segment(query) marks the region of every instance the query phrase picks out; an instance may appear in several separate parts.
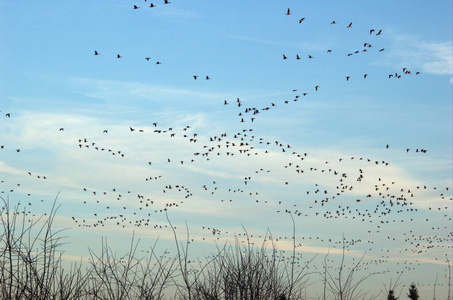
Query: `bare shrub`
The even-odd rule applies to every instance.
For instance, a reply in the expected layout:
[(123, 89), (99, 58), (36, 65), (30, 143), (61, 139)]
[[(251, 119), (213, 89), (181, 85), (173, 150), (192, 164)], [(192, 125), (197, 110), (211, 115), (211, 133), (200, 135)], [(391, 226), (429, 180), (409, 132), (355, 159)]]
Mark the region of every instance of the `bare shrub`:
[(63, 244), (61, 230), (53, 232), (52, 227), (53, 221), (58, 208), (55, 200), (49, 214), (39, 217), (36, 221), (28, 218), (25, 209), (20, 212), (20, 203), (11, 208), (9, 201), (2, 198), (3, 206), (0, 213), (0, 221), (3, 230), (0, 234), (0, 265), (0, 299), (76, 299), (84, 296), (83, 287), (89, 275), (89, 271), (82, 272), (80, 264), (73, 264), (68, 271), (63, 268), (61, 259), (63, 252), (58, 250)]

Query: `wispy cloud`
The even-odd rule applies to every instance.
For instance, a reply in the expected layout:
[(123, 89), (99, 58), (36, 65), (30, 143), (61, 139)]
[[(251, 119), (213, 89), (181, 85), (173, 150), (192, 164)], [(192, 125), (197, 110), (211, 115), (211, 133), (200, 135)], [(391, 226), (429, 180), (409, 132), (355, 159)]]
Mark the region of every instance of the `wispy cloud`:
[(154, 13), (167, 19), (176, 22), (185, 22), (202, 18), (202, 14), (199, 13), (194, 11), (172, 7), (172, 5), (157, 5), (157, 7), (153, 9), (150, 13)]
[(445, 75), (452, 74), (452, 41), (432, 41), (422, 40), (421, 38), (390, 31), (388, 37), (392, 44), (389, 48), (385, 64), (391, 66), (406, 67), (415, 71), (420, 71), (426, 73), (438, 75)]
[(69, 80), (72, 84), (79, 85), (80, 93), (93, 98), (112, 101), (119, 100), (137, 101), (138, 100), (152, 100), (161, 103), (165, 103), (168, 101), (177, 102), (181, 102), (184, 98), (188, 98), (194, 101), (196, 100), (219, 99), (231, 96), (223, 93), (211, 93), (193, 89), (187, 89), (178, 87), (170, 86), (155, 85), (137, 82), (129, 82), (106, 80), (91, 78), (70, 78)]
[(237, 40), (247, 41), (252, 43), (256, 43), (266, 45), (279, 47), (290, 48), (299, 50), (310, 51), (324, 51), (328, 48), (327, 44), (320, 42), (313, 41), (309, 42), (293, 41), (288, 41), (274, 40), (242, 35), (232, 34), (227, 34), (226, 37)]

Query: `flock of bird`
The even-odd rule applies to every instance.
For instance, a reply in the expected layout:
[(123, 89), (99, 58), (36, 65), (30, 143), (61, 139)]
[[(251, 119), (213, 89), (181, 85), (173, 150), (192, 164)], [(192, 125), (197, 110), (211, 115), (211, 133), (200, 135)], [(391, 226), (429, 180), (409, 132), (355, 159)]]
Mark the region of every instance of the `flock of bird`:
[[(271, 114), (275, 107), (300, 101), (304, 97), (324, 87), (314, 84), (312, 90), (300, 92), (293, 88), (294, 97), (286, 99), (279, 99), (260, 107), (250, 106), (238, 97), (234, 99), (219, 99), (219, 108), (223, 108), (226, 114), (235, 114), (238, 123), (250, 122), (250, 127), (237, 132), (228, 132), (220, 127), (218, 135), (204, 136), (195, 132), (191, 124), (181, 127), (161, 127), (158, 119), (142, 127), (131, 125), (120, 132), (129, 134), (136, 143), (144, 143), (154, 139), (171, 146), (173, 140), (176, 148), (185, 145), (187, 149), (196, 149), (183, 157), (171, 152), (165, 157), (152, 157), (142, 160), (138, 167), (148, 167), (149, 173), (142, 177), (139, 189), (113, 187), (105, 189), (88, 186), (79, 186), (80, 205), (89, 207), (79, 211), (92, 211), (89, 215), (76, 212), (70, 217), (76, 227), (92, 229), (111, 226), (125, 228), (145, 227), (155, 230), (164, 230), (168, 226), (156, 221), (156, 214), (165, 214), (173, 210), (182, 211), (194, 201), (205, 199), (224, 210), (233, 209), (238, 202), (252, 211), (256, 208), (280, 214), (290, 214), (301, 222), (307, 218), (324, 224), (338, 220), (361, 228), (370, 235), (368, 239), (347, 239), (346, 244), (352, 248), (358, 244), (403, 243), (408, 246), (395, 251), (407, 255), (421, 255), (443, 248), (450, 252), (452, 235), (449, 226), (433, 225), (432, 219), (442, 219), (445, 225), (451, 222), (451, 198), (449, 187), (423, 185), (409, 186), (401, 185), (392, 179), (392, 174), (387, 174), (385, 169), (392, 166), (392, 161), (363, 156), (337, 157), (320, 162), (318, 158), (283, 141), (268, 139), (256, 132), (252, 125), (262, 113)], [(224, 184), (222, 178), (213, 178), (197, 186), (167, 178), (162, 171), (169, 168), (186, 172), (193, 166), (209, 168), (216, 161), (233, 164), (253, 159), (249, 166), (255, 166), (256, 161), (261, 161), (264, 166), (253, 169), (243, 167), (244, 173), (230, 186)], [(73, 145), (83, 156), (102, 155), (104, 159), (119, 159), (128, 160), (133, 154), (123, 149), (112, 147), (105, 141), (117, 139), (118, 132), (108, 128), (97, 128), (97, 133), (80, 137), (73, 141)], [(196, 229), (205, 232), (190, 241), (206, 241), (210, 235), (218, 240), (236, 234), (240, 237), (245, 234), (221, 228), (217, 225), (206, 225)], [(297, 199), (271, 199), (266, 196), (268, 189), (255, 182), (272, 182), (276, 189), (296, 189), (298, 194)], [(387, 144), (382, 146), (382, 151), (392, 151), (401, 155), (429, 155), (425, 146), (411, 145), (398, 149)], [(34, 195), (21, 183), (2, 180), (0, 187), (2, 195), (20, 191), (30, 198)], [(301, 239), (315, 241), (325, 246), (334, 245), (340, 248), (346, 241), (338, 237), (300, 236)], [(442, 201), (443, 205), (431, 205), (426, 209), (421, 209), (417, 202), (428, 195)], [(366, 268), (391, 261), (391, 253), (383, 247), (381, 257), (371, 260)], [(40, 174), (28, 169), (23, 175), (52, 182), (52, 176)], [(388, 78), (400, 78), (407, 75), (420, 73), (404, 68), (400, 71), (389, 74)], [(372, 51), (372, 43), (365, 42), (362, 49), (345, 54), (351, 56)], [(13, 145), (3, 144), (0, 151), (12, 151), (21, 156), (25, 152)], [(419, 235), (411, 224), (430, 228), (432, 235)], [(62, 139), (70, 128), (60, 126), (54, 130), (59, 131)], [(390, 235), (395, 225), (403, 231), (403, 235)], [(292, 236), (274, 236), (274, 240), (292, 241)], [(379, 36), (383, 34), (382, 30), (369, 29), (369, 35)], [(321, 182), (300, 184), (308, 178), (320, 178)], [(1, 113), (9, 121), (14, 121), (14, 114)], [(413, 262), (402, 263), (407, 270), (414, 268)], [(273, 161), (278, 154), (285, 162)], [(285, 15), (293, 15), (292, 10), (288, 8)], [(302, 55), (294, 54), (296, 60), (302, 59)], [(349, 29), (353, 26), (352, 22), (344, 26)], [(203, 75), (204, 80), (210, 80), (211, 76)], [(289, 56), (283, 53), (283, 60), (288, 60)], [(132, 9), (140, 9), (140, 5), (134, 5)], [(307, 55), (307, 59), (315, 59), (313, 55)], [(303, 17), (298, 22), (309, 22)], [(122, 59), (123, 55), (117, 54), (116, 59)], [(236, 111), (224, 106), (235, 106)], [(346, 81), (352, 80), (352, 76), (347, 76)], [(94, 55), (102, 55), (96, 49)], [(263, 239), (264, 234), (254, 236)], [(369, 75), (364, 73), (363, 78), (367, 79)], [(430, 217), (420, 217), (426, 215), (427, 210)], [(149, 7), (157, 7), (152, 2)], [(149, 62), (152, 57), (144, 57)], [(196, 81), (200, 76), (193, 75)], [(301, 264), (304, 259), (298, 256)], [(298, 247), (305, 247), (302, 242)], [(386, 49), (380, 48), (379, 53)], [(164, 4), (172, 3), (166, 0)]]

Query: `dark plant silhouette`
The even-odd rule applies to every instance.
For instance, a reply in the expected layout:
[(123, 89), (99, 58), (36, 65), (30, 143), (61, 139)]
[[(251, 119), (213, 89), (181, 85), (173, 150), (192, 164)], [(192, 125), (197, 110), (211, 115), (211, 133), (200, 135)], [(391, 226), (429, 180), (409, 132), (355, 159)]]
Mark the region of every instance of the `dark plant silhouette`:
[(389, 290), (387, 298), (387, 300), (396, 300), (399, 298), (395, 296), (394, 291), (395, 290)]
[[(155, 253), (156, 240), (147, 257), (142, 257), (137, 254), (138, 241), (132, 236), (129, 249), (124, 255), (118, 255), (108, 245), (106, 237), (102, 239), (100, 252), (89, 248), (90, 256), (88, 265), (83, 267), (81, 262), (73, 264), (68, 268), (64, 268), (62, 263), (63, 253), (61, 249), (63, 244), (62, 230), (53, 230), (53, 223), (58, 207), (55, 200), (49, 213), (33, 220), (28, 217), (25, 211), (20, 211), (20, 203), (15, 206), (4, 200), (0, 212), (0, 299), (64, 300), (133, 299), (158, 300), (168, 299), (189, 300), (286, 300), (307, 299), (306, 289), (310, 284), (309, 275), (320, 274), (324, 288), (323, 293), (318, 299), (348, 300), (375, 299), (378, 295), (370, 295), (360, 289), (361, 284), (376, 272), (356, 279), (354, 275), (361, 265), (363, 257), (351, 266), (347, 273), (344, 244), (338, 273), (334, 274), (329, 269), (327, 257), (324, 259), (323, 272), (308, 273), (308, 268), (314, 257), (303, 264), (295, 264), (295, 246), (293, 242), (292, 257), (285, 256), (283, 252), (278, 249), (269, 229), (260, 247), (256, 247), (245, 230), (246, 242), (236, 238), (233, 243), (228, 242), (206, 257), (206, 262), (195, 265), (189, 257), (189, 232), (187, 224), (185, 242), (178, 241), (175, 227), (168, 221), (173, 232), (176, 245), (176, 254), (172, 256), (166, 250), (162, 256)], [(387, 300), (396, 300), (397, 279), (396, 283), (384, 288), (380, 295), (387, 295)], [(420, 299), (416, 285), (412, 283), (409, 289), (408, 299), (416, 300)], [(169, 289), (174, 292), (173, 297), (167, 299)], [(295, 239), (295, 227), (293, 221), (293, 239)]]
[(408, 298), (412, 300), (418, 300), (420, 298), (418, 292), (417, 288), (415, 284), (416, 283), (412, 283), (409, 288), (409, 291)]

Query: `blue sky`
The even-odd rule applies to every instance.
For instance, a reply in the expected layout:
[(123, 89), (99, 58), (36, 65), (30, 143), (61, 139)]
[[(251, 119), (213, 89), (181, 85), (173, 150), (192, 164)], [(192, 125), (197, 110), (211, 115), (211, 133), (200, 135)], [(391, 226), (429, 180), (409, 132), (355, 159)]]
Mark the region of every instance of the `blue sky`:
[[(343, 233), (347, 240), (361, 240), (350, 247), (350, 258), (367, 253), (367, 261), (384, 260), (372, 269), (391, 273), (375, 280), (382, 283), (404, 271), (403, 283), (418, 282), (424, 294), (431, 296), (435, 273), (442, 277), (443, 292), (447, 286), (445, 254), (451, 254), (451, 194), (452, 167), (451, 81), (451, 1), (302, 1), (230, 1), (226, 3), (175, 0), (167, 5), (155, 1), (156, 7), (148, 8), (150, 1), (68, 1), (64, 2), (0, 1), (0, 113), (0, 173), (2, 197), (23, 203), (35, 214), (46, 212), (59, 192), (57, 227), (66, 228), (71, 246), (66, 257), (88, 256), (87, 248), (97, 244), (104, 235), (119, 249), (135, 230), (144, 245), (159, 237), (163, 247), (171, 247), (171, 232), (165, 229), (165, 214), (158, 212), (170, 203), (169, 216), (178, 227), (187, 222), (194, 238), (193, 255), (203, 256), (203, 250), (213, 246), (211, 227), (221, 230), (220, 243), (242, 232), (241, 224), (257, 237), (270, 229), (276, 237), (291, 235), (291, 221), (285, 210), (295, 214), (300, 252), (307, 258), (338, 248)], [(96, 227), (82, 227), (110, 217), (118, 218)], [(134, 226), (140, 219), (150, 219), (148, 226)], [(283, 249), (290, 246), (289, 240), (282, 238), (279, 245)], [(398, 196), (408, 199), (396, 205)], [(120, 213), (125, 219), (117, 226)], [(397, 73), (401, 78), (388, 77)]]

